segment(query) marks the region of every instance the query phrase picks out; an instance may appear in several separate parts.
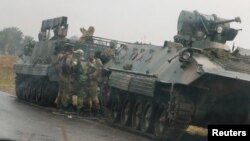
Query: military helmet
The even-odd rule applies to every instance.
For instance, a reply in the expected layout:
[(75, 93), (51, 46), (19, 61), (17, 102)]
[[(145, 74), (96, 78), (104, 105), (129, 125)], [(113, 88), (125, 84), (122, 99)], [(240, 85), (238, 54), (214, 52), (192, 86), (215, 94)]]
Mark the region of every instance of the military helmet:
[(110, 48), (113, 48), (111, 49), (116, 48), (117, 44), (117, 41), (113, 40), (111, 41), (110, 42)]
[(81, 49), (77, 49), (77, 50), (73, 52), (76, 54), (82, 56), (84, 55), (84, 51)]

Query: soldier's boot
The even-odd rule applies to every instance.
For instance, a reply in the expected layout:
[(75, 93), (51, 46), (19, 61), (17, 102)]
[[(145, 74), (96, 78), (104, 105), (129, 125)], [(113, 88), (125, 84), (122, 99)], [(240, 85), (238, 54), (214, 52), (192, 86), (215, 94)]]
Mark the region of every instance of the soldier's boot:
[(74, 110), (73, 106), (69, 105), (70, 106), (65, 107), (65, 111), (68, 113), (70, 113), (74, 112)]
[(56, 111), (59, 112), (57, 113), (64, 114), (65, 110), (64, 108), (60, 108)]
[(102, 108), (99, 110), (100, 117), (104, 118), (105, 116), (105, 111), (104, 107), (100, 107)]
[(97, 118), (101, 118), (101, 114), (99, 109), (93, 109), (92, 112), (94, 117)]
[(84, 112), (84, 117), (93, 117), (92, 113), (90, 109), (85, 109)]
[(77, 108), (77, 110), (76, 111), (79, 116), (84, 116), (84, 112), (83, 108)]

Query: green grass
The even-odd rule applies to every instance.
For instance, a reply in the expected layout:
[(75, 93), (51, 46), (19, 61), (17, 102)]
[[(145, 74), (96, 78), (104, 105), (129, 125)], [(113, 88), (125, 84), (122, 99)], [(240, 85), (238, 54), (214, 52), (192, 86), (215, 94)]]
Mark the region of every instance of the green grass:
[(4, 76), (6, 75), (0, 74), (0, 91), (3, 91), (11, 94), (15, 94), (15, 78), (14, 74), (8, 75), (8, 77)]
[(16, 61), (16, 57), (15, 56), (7, 55), (0, 55), (0, 91), (3, 91), (11, 94), (15, 94), (15, 74), (13, 69), (13, 65)]

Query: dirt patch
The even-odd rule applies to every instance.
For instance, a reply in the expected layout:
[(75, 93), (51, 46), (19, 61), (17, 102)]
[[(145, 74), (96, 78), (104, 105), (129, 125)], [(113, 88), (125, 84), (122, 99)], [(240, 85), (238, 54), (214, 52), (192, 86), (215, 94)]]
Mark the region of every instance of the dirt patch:
[(0, 55), (0, 91), (9, 92), (7, 93), (15, 94), (15, 75), (14, 71), (13, 66), (16, 61), (16, 57), (15, 56), (7, 55)]

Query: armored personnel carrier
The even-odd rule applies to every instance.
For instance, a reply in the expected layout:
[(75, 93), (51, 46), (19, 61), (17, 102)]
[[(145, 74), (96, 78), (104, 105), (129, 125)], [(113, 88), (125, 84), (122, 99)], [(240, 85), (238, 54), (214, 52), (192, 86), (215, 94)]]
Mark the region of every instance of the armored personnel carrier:
[(178, 33), (174, 38), (174, 42), (166, 41), (163, 46), (143, 45), (128, 44), (117, 49), (116, 56), (105, 65), (105, 69), (108, 79), (109, 89), (107, 105), (111, 112), (112, 122), (120, 126), (125, 127), (138, 132), (153, 136), (158, 139), (177, 140), (185, 134), (207, 135), (206, 128), (208, 124), (224, 124), (228, 123), (233, 124), (250, 124), (250, 96), (249, 92), (250, 80), (250, 57), (245, 51), (240, 48), (233, 47), (233, 51), (225, 42), (234, 40), (239, 30), (230, 27), (230, 22), (241, 22), (239, 17), (230, 20), (218, 17), (214, 14), (210, 15), (201, 14), (197, 12), (182, 11), (179, 16), (178, 23)]
[[(83, 49), (85, 53), (85, 58), (87, 55), (89, 50), (95, 50), (99, 55), (101, 51), (110, 47), (112, 40), (104, 38), (91, 36), (93, 35), (93, 29), (90, 36), (88, 31), (84, 31), (88, 35), (84, 35), (79, 42), (73, 42), (66, 38), (67, 32), (68, 30), (67, 17), (59, 17), (57, 18), (43, 20), (41, 30), (38, 36), (39, 40), (35, 45), (31, 52), (30, 58), (25, 61), (15, 64), (14, 67), (16, 75), (16, 94), (18, 98), (37, 104), (45, 106), (49, 106), (53, 105), (58, 91), (58, 73), (55, 68), (55, 62), (58, 54), (63, 50), (63, 46), (67, 43), (73, 44), (75, 49)], [(115, 46), (120, 47), (118, 46), (123, 43), (117, 41)], [(49, 36), (53, 34), (53, 38)], [(53, 33), (50, 32), (53, 30)], [(83, 28), (80, 29), (83, 30)]]

